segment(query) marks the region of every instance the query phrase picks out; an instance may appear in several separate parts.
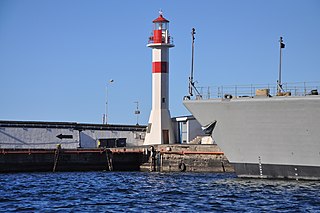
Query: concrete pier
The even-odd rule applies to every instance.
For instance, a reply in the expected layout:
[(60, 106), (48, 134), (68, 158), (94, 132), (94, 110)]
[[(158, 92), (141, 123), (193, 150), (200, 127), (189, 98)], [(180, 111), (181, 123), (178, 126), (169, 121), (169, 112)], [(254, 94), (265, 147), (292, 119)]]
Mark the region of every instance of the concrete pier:
[[(0, 121), (0, 172), (18, 172), (41, 171), (149, 171), (172, 172), (233, 172), (233, 168), (229, 163), (224, 154), (217, 145), (179, 144), (147, 145), (143, 146), (144, 137), (146, 132), (146, 126), (128, 125), (116, 125), (84, 124), (65, 122), (9, 121)], [(182, 141), (186, 141), (183, 136)]]
[(151, 146), (147, 148), (149, 153), (147, 161), (140, 166), (140, 171), (147, 171), (170, 172), (234, 172), (234, 169), (227, 159), (224, 154), (218, 146), (214, 144), (212, 145), (179, 145), (159, 145)]
[(123, 151), (99, 148), (93, 149), (62, 149), (59, 146), (55, 149), (0, 149), (0, 173), (17, 172), (49, 172), (72, 171), (139, 171), (142, 160), (143, 152), (131, 150)]
[(0, 149), (0, 172), (34, 172), (43, 171), (47, 172), (70, 171), (137, 171), (160, 172), (235, 172), (232, 166), (228, 161), (224, 154), (217, 145), (157, 145), (153, 146), (145, 146), (113, 148), (77, 149), (62, 149), (60, 145), (55, 149)]

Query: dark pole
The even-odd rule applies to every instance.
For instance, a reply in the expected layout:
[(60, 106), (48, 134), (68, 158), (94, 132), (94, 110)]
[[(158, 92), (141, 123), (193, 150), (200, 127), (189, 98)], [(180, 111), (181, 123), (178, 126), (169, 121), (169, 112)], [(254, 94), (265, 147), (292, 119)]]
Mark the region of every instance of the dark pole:
[(277, 84), (277, 93), (279, 94), (281, 92), (282, 88), (281, 75), (282, 59), (282, 48), (286, 47), (285, 46), (284, 42), (283, 44), (283, 39), (281, 36), (279, 42), (280, 51), (280, 55), (279, 70), (279, 76)]
[(194, 61), (194, 44), (195, 36), (194, 37), (195, 33), (196, 35), (195, 28), (192, 28), (192, 33), (191, 31), (192, 39), (192, 53), (191, 68), (191, 73), (189, 79), (189, 95), (192, 96), (193, 96), (193, 89), (192, 89), (194, 85), (193, 78)]

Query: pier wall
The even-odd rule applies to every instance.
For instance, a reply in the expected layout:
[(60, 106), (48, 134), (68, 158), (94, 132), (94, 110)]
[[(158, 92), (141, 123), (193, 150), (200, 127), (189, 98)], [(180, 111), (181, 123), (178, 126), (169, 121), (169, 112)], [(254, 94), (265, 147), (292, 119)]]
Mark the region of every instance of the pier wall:
[(210, 145), (163, 145), (148, 147), (148, 151), (151, 152), (147, 161), (140, 167), (142, 171), (174, 172), (234, 172), (234, 167), (231, 165), (226, 157), (219, 147), (215, 143)]
[(61, 171), (137, 171), (160, 172), (218, 172), (222, 173), (227, 172), (234, 172), (233, 166), (228, 161), (217, 145), (161, 145), (157, 146), (144, 146), (88, 149), (84, 148), (74, 149), (64, 149), (59, 146), (54, 149), (0, 149), (0, 173), (7, 172), (25, 172), (46, 171), (50, 172)]
[(142, 160), (143, 154), (144, 153), (130, 150), (121, 152), (118, 151), (114, 152), (113, 149), (102, 148), (88, 149), (61, 149), (59, 146), (55, 149), (0, 149), (0, 173), (15, 172), (43, 172), (78, 171), (138, 171)]

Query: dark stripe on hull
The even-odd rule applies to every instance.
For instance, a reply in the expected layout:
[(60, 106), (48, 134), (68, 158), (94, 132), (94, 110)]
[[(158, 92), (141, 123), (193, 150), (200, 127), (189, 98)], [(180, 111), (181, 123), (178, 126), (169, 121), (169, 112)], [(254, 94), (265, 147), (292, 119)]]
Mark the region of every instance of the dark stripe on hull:
[(263, 164), (259, 165), (260, 164), (237, 163), (233, 163), (236, 173), (238, 177), (253, 178), (268, 178), (283, 179), (316, 180), (320, 180), (320, 166), (310, 166), (288, 165)]

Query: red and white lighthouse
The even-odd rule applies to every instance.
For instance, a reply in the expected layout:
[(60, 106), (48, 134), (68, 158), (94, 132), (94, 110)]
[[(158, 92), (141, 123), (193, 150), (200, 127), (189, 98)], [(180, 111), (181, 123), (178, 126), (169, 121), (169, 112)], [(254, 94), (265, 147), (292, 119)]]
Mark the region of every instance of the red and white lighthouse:
[(154, 20), (153, 19), (154, 27), (152, 35), (149, 39), (148, 47), (152, 48), (152, 108), (147, 129), (147, 134), (143, 145), (164, 144), (174, 144), (174, 135), (173, 131), (171, 118), (169, 110), (169, 48), (174, 47), (172, 40), (169, 34), (169, 21), (163, 17), (162, 13), (161, 11), (159, 17)]

